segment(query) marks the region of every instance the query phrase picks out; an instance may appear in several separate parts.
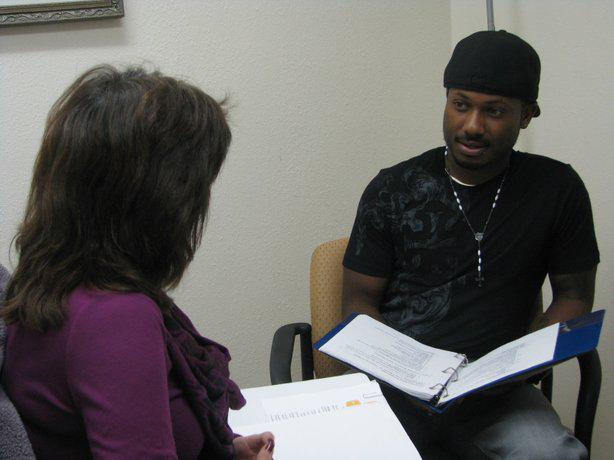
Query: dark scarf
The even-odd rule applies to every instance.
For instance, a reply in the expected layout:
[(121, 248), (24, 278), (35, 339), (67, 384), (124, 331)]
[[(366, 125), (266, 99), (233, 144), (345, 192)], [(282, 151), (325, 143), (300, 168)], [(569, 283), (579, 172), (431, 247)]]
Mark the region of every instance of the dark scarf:
[(229, 408), (238, 409), (244, 406), (246, 402), (236, 384), (229, 377), (228, 365), (230, 358), (228, 350), (215, 342), (200, 336), (188, 318), (178, 307), (174, 306), (163, 316), (167, 332), (167, 346), (174, 373), (183, 391), (202, 428), (204, 435), (204, 445), (198, 459), (212, 458), (227, 459), (234, 459), (233, 432), (227, 422)]

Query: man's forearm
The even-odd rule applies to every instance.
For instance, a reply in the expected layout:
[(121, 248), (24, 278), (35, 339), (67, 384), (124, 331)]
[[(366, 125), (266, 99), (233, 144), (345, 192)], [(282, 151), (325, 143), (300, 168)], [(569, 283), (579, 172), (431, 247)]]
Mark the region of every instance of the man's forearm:
[(345, 317), (352, 313), (365, 314), (381, 322), (386, 323), (386, 322), (379, 309), (370, 305), (364, 305), (353, 303), (344, 304), (342, 306), (343, 317)]
[(530, 331), (534, 331), (553, 324), (575, 318), (581, 316), (590, 312), (592, 308), (592, 304), (578, 299), (560, 299), (552, 302), (546, 311), (538, 315), (534, 320), (530, 328)]
[(564, 274), (551, 274), (549, 275), (553, 296), (553, 301), (544, 313), (537, 315), (531, 325), (531, 330), (536, 330), (555, 323), (565, 321), (589, 313), (592, 309), (594, 297), (596, 270), (596, 266), (583, 272)]
[(366, 314), (377, 320), (385, 323), (385, 320), (378, 309), (385, 291), (388, 281), (388, 279), (368, 276), (344, 268), (342, 298), (342, 313), (344, 317), (352, 313)]

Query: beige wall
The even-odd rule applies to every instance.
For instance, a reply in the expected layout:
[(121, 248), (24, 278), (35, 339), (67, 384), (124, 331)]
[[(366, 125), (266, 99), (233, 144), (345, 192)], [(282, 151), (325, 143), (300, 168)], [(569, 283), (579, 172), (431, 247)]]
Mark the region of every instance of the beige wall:
[(363, 1), (223, 0), (166, 2), (125, 0), (126, 15), (124, 19), (0, 29), (0, 260), (7, 265), (9, 245), (23, 208), (46, 113), (61, 91), (81, 72), (98, 62), (127, 63), (150, 61), (169, 74), (186, 76), (216, 96), (229, 95), (234, 106), (230, 114), (234, 139), (228, 159), (215, 186), (209, 224), (201, 250), (175, 297), (203, 333), (224, 343), (233, 352), (232, 373), (241, 386), (267, 385), (270, 341), (275, 328), (290, 321), (308, 320), (308, 268), (310, 253), (317, 243), (349, 234), (361, 190), (377, 171), (440, 142), (442, 91), (439, 75), (450, 46), (448, 1), (409, 2), (402, 0)]
[[(614, 171), (614, 150), (611, 142), (614, 119), (611, 100), (614, 95), (614, 3), (606, 0), (494, 0), (495, 27), (519, 34), (532, 44), (540, 55), (542, 67), (539, 101), (542, 113), (521, 135), (518, 148), (553, 157), (572, 164), (584, 180), (591, 196), (601, 259), (598, 271), (595, 307), (611, 310), (607, 313), (599, 347), (604, 377), (593, 439), (593, 459), (612, 459), (612, 431), (614, 407), (614, 382), (609, 377), (614, 370), (614, 294), (613, 274), (614, 270), (614, 219), (612, 193), (612, 175)], [(484, 0), (451, 0), (451, 19), (452, 43), (478, 29), (486, 28)], [(556, 367), (554, 403), (566, 424), (571, 425), (577, 384), (577, 363), (573, 361)]]
[[(175, 297), (203, 333), (226, 344), (234, 356), (230, 370), (243, 387), (267, 384), (270, 338), (278, 324), (308, 319), (308, 268), (310, 252), (317, 243), (349, 233), (360, 192), (378, 170), (441, 143), (442, 71), (454, 43), (469, 32), (486, 27), (484, 0), (433, 1), (429, 0), (313, 0), (226, 0), (166, 2), (127, 1), (124, 19), (0, 29), (0, 262), (10, 267), (8, 248), (21, 214), (46, 112), (59, 93), (82, 71), (98, 62), (125, 63), (152, 62), (166, 73), (186, 76), (217, 97), (229, 94), (234, 105), (231, 115), (234, 139), (229, 158), (215, 187), (209, 225), (203, 246)], [(613, 122), (608, 102), (612, 95), (613, 4), (604, 0), (579, 2), (555, 0), (495, 1), (495, 26), (521, 34), (534, 44), (543, 59), (543, 77), (540, 98), (543, 113), (521, 137), (520, 148), (567, 160), (579, 171), (591, 193), (602, 255), (596, 304), (611, 309), (614, 293), (611, 281), (614, 226), (606, 180), (614, 170), (612, 150), (606, 144)], [(612, 423), (613, 385), (605, 381), (598, 415), (594, 458), (606, 458), (607, 428)], [(568, 421), (575, 375), (571, 365), (557, 372), (556, 405)], [(613, 331), (607, 320), (600, 348), (605, 372), (611, 371)]]

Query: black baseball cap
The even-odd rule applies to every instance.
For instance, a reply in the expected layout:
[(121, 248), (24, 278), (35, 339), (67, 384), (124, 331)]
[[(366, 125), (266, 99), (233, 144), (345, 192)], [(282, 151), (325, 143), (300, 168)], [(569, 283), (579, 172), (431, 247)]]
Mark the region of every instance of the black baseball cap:
[(444, 87), (462, 89), (516, 98), (536, 104), (536, 110), (533, 117), (539, 116), (540, 110), (537, 104), (541, 65), (539, 57), (535, 50), (526, 42), (519, 37), (503, 30), (497, 31), (482, 31), (474, 33), (458, 42), (444, 71)]

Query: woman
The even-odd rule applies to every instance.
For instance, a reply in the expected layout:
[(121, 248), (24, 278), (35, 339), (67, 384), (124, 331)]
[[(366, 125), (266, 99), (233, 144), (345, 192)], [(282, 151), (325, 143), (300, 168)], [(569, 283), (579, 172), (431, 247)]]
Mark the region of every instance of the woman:
[(227, 423), (228, 408), (239, 409), (245, 402), (236, 384), (229, 378), (227, 349), (199, 335), (166, 292), (179, 283), (200, 242), (209, 203), (211, 187), (225, 158), (232, 137), (222, 107), (215, 100), (188, 83), (135, 67), (122, 71), (102, 65), (86, 72), (66, 90), (50, 111), (36, 164), (25, 216), (15, 241), (20, 260), (9, 284), (0, 317), (9, 325), (2, 384), (23, 420), (37, 458), (100, 459), (272, 459), (273, 438), (271, 433), (243, 437), (233, 434)]

